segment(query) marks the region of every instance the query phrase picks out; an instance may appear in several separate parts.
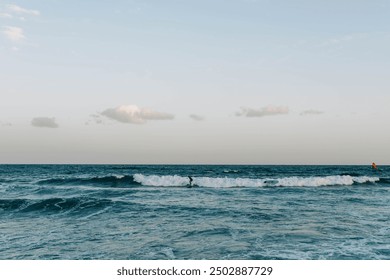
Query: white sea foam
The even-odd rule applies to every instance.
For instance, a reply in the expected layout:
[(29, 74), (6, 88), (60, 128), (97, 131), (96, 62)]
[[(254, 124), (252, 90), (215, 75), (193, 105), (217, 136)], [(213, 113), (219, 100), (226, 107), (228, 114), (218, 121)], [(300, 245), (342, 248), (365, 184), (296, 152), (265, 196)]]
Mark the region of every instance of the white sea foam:
[(277, 183), (276, 186), (321, 186), (344, 185), (351, 185), (355, 183), (359, 183), (374, 182), (379, 181), (379, 178), (373, 177), (361, 176), (363, 177), (356, 177), (348, 175), (341, 176), (337, 175), (335, 176), (313, 177), (289, 177), (285, 178), (277, 179)]
[[(256, 179), (246, 178), (212, 177), (193, 177), (193, 184), (202, 187), (222, 188), (233, 187), (262, 187), (269, 186), (292, 187), (294, 186), (299, 187), (317, 187), (321, 186), (352, 185), (356, 183), (378, 182), (380, 178), (364, 176), (336, 175), (335, 176), (311, 177), (295, 177), (273, 178)], [(146, 186), (185, 186), (189, 184), (189, 180), (188, 177), (175, 175), (165, 175), (167, 176), (151, 175), (135, 174), (133, 177), (136, 182)]]
[(133, 177), (135, 181), (143, 185), (152, 186), (183, 186), (188, 185), (189, 181), (188, 177), (184, 177), (176, 175), (170, 176), (171, 175), (164, 176), (152, 175), (135, 174)]

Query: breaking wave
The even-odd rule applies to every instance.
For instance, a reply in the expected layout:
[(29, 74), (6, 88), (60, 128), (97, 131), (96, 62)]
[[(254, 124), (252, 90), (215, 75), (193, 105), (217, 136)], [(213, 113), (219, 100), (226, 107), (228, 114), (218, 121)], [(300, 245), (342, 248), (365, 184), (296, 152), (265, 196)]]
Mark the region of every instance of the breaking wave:
[[(381, 182), (382, 183), (389, 183), (388, 178), (383, 178), (364, 176), (338, 175), (332, 176), (322, 176), (302, 177), (296, 176), (276, 178), (270, 178), (218, 177), (206, 177), (208, 176), (193, 177), (193, 185), (200, 187), (220, 188), (237, 187), (309, 187), (332, 186), (347, 186), (355, 184), (361, 184)], [(189, 179), (187, 176), (173, 175), (145, 175), (140, 173), (132, 175), (116, 175), (101, 177), (80, 178), (76, 177), (70, 178), (55, 178), (38, 181), (37, 184), (42, 185), (51, 185), (56, 186), (67, 185), (71, 186), (78, 185), (86, 185), (104, 187), (129, 187), (138, 185), (149, 186), (183, 187), (189, 185)]]
[[(232, 187), (266, 187), (270, 186), (283, 187), (309, 187), (332, 186), (338, 186), (343, 185), (347, 186), (355, 184), (373, 183), (377, 182), (381, 179), (377, 177), (341, 175), (337, 175), (333, 176), (313, 177), (295, 177), (273, 178), (258, 179), (246, 178), (211, 177), (193, 177), (193, 185), (201, 187), (223, 188)], [(137, 182), (145, 186), (171, 186), (173, 187), (186, 186), (190, 183), (188, 177), (173, 175), (162, 176), (156, 175), (151, 175), (135, 174), (133, 177), (135, 182)]]

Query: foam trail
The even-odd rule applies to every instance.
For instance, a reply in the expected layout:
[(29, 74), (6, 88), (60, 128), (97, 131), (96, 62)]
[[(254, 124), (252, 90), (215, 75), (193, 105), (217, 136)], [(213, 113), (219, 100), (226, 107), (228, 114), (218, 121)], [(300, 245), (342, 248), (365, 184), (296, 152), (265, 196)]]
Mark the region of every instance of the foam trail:
[[(276, 178), (254, 179), (248, 178), (208, 177), (193, 177), (193, 184), (198, 186), (215, 188), (238, 187), (262, 187), (269, 186), (292, 187), (317, 187), (321, 186), (352, 185), (356, 183), (360, 184), (369, 183), (367, 182), (373, 183), (379, 181), (380, 179), (376, 177), (361, 176), (337, 175), (335, 176), (311, 177), (292, 177)], [(161, 176), (153, 175), (134, 174), (134, 181), (147, 186), (185, 186), (189, 184), (189, 179), (186, 177), (175, 175)]]

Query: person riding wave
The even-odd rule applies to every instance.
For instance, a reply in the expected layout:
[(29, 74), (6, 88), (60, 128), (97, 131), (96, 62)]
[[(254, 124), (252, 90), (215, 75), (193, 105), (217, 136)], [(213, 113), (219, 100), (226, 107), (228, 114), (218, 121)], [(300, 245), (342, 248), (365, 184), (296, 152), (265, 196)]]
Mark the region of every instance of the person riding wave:
[(192, 183), (193, 179), (191, 176), (188, 176), (189, 180), (189, 187), (192, 187)]

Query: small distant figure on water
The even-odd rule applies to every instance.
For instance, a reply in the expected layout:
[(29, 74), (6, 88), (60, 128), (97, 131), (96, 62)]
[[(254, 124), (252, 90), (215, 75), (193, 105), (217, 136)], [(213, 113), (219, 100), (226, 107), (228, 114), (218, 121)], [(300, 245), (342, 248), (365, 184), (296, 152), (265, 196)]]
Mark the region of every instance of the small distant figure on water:
[(189, 187), (192, 187), (192, 183), (193, 179), (191, 176), (188, 176), (189, 180)]
[(376, 169), (378, 169), (376, 164), (373, 162), (372, 165), (372, 169), (378, 170)]

